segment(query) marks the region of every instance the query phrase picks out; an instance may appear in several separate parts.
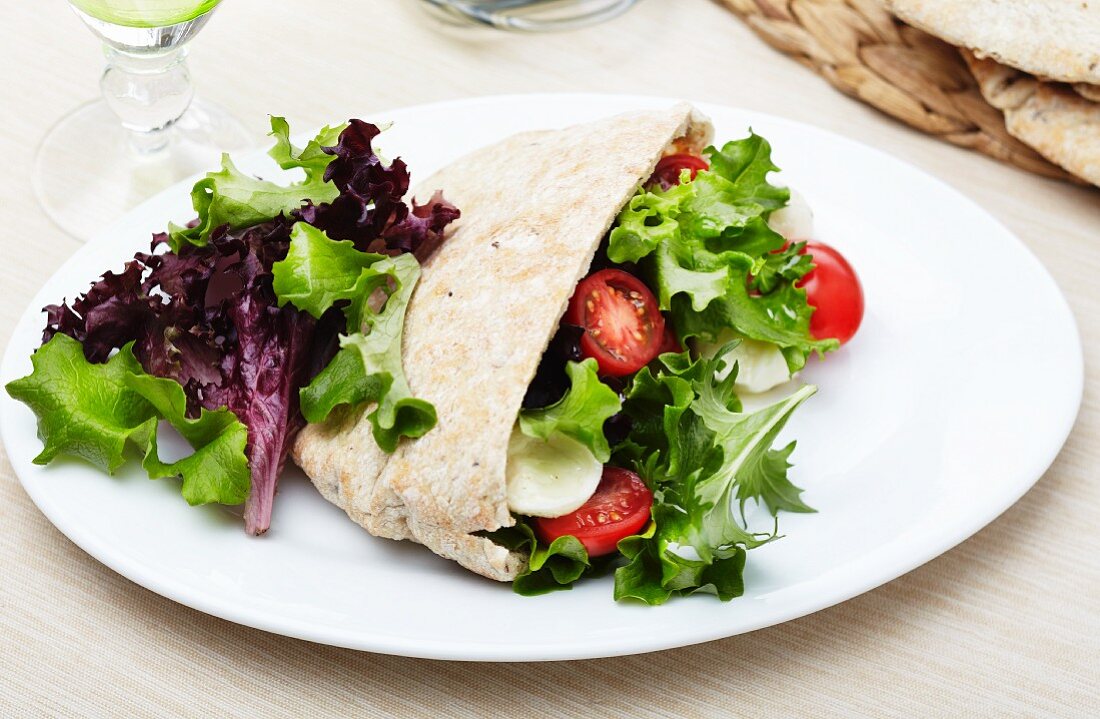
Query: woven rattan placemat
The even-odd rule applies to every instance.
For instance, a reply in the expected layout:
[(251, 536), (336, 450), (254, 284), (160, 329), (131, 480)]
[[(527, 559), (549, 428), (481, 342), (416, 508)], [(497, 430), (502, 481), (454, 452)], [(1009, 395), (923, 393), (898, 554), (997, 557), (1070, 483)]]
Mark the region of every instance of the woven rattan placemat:
[(836, 88), (913, 127), (957, 145), (974, 149), (1024, 170), (1044, 176), (1081, 182), (1008, 134), (1001, 112), (986, 102), (956, 48), (932, 36), (898, 21), (883, 6), (880, 0), (716, 0), (736, 13), (767, 43), (822, 75)]

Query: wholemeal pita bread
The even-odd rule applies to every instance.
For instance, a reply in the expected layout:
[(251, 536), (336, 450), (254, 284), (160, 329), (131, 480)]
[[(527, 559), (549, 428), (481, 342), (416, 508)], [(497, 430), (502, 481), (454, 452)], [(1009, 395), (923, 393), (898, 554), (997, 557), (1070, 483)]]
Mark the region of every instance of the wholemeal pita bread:
[(403, 442), (391, 456), (376, 447), (363, 410), (303, 429), (295, 445), (294, 456), (323, 495), (376, 536), (416, 541), (480, 574), (501, 581), (511, 580), (525, 565), (527, 558), (472, 533), (513, 525), (506, 498), (505, 471), (508, 441), (525, 393), (577, 282), (584, 276), (601, 241), (621, 209), (670, 146), (700, 150), (710, 141), (711, 126), (686, 103), (664, 110), (632, 113), (562, 130), (524, 133), (466, 156), (421, 184), (420, 195), (439, 189), (463, 211), (450, 237), (427, 262), (408, 308), (402, 351), (407, 379), (415, 395), (434, 404), (439, 424), (421, 439)]
[(972, 53), (962, 52), (986, 100), (1004, 113), (1006, 127), (1010, 134), (1032, 147), (1045, 157), (1091, 183), (1100, 185), (1100, 104), (1086, 99), (1065, 85), (1040, 81), (1030, 75), (987, 59), (978, 58)]
[(1096, 102), (1100, 102), (1100, 85), (1095, 85), (1084, 83), (1077, 83), (1072, 86), (1076, 92), (1084, 98)]
[(904, 21), (957, 46), (970, 49), (979, 57), (987, 57), (1038, 76), (1064, 82), (1100, 84), (1100, 0), (886, 0), (890, 10)]

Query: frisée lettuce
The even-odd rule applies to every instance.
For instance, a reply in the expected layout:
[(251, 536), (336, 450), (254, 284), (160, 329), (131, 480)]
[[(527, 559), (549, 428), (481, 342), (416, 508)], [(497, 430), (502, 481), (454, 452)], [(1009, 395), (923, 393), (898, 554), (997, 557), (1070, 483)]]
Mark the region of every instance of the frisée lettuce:
[[(656, 375), (645, 368), (636, 380), (624, 404), (629, 416), (647, 417), (660, 404), (661, 437), (653, 438), (653, 423), (637, 422), (638, 432), (623, 445), (624, 460), (633, 462), (654, 491), (653, 524), (646, 534), (621, 540), (620, 549), (630, 562), (616, 571), (615, 598), (631, 598), (658, 605), (675, 593), (711, 592), (726, 600), (743, 593), (742, 573), (746, 551), (774, 539), (777, 535), (754, 533), (744, 527), (744, 504), (749, 499), (766, 504), (774, 515), (779, 509), (801, 512), (814, 511), (798, 499), (801, 491), (786, 477), (794, 442), (777, 451), (771, 445), (793, 411), (817, 390), (813, 385), (804, 386), (785, 399), (754, 412), (741, 412), (734, 389), (737, 368), (722, 373), (725, 351), (713, 358), (690, 361), (686, 355), (664, 355)], [(742, 507), (739, 522), (734, 506)]]

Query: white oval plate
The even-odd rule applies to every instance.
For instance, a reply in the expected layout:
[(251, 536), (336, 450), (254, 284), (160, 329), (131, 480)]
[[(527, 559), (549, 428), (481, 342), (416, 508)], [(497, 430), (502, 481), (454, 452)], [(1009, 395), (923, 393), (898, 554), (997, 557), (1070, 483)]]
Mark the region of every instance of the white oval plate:
[[(943, 183), (880, 151), (803, 124), (727, 107), (699, 105), (712, 117), (719, 140), (741, 138), (749, 126), (771, 140), (781, 180), (803, 192), (816, 214), (817, 237), (842, 249), (863, 279), (868, 310), (861, 332), (848, 346), (803, 373), (822, 390), (796, 413), (784, 434), (798, 439), (793, 476), (818, 514), (780, 516), (783, 539), (749, 553), (745, 596), (725, 604), (709, 596), (685, 597), (655, 608), (613, 602), (610, 578), (584, 582), (574, 590), (530, 599), (513, 594), (508, 586), (481, 579), (415, 545), (374, 539), (322, 498), (296, 469), (284, 475), (270, 534), (250, 539), (229, 510), (187, 507), (173, 481), (148, 481), (135, 461), (113, 479), (74, 461), (39, 468), (30, 462), (40, 448), (31, 411), (2, 394), (3, 441), (25, 489), (44, 514), (77, 545), (120, 574), (175, 601), (241, 624), (324, 643), (385, 653), (462, 660), (545, 660), (620, 655), (680, 646), (747, 632), (814, 612), (879, 586), (950, 549), (995, 518), (1033, 485), (1054, 459), (1074, 423), (1083, 388), (1082, 352), (1073, 316), (1051, 277), (1020, 241), (982, 209)], [(522, 130), (562, 126), (632, 109), (665, 106), (672, 100), (600, 95), (532, 95), (476, 99), (404, 109), (369, 119), (395, 121), (380, 141), (387, 156), (402, 155), (420, 178), (471, 150)], [(4, 382), (26, 374), (44, 322), (38, 308), (83, 290), (103, 270), (116, 269), (136, 251), (146, 248), (150, 233), (191, 216), (186, 182), (146, 202), (78, 251), (46, 284), (21, 318), (0, 370)], [(270, 176), (276, 167), (258, 152), (240, 166)]]

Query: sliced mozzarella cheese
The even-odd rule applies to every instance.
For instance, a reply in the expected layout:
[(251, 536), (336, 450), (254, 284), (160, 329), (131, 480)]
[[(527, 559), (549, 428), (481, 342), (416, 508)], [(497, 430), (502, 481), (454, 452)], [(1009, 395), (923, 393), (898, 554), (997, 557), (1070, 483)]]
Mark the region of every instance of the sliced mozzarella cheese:
[(741, 344), (731, 352), (730, 358), (738, 361), (739, 370), (734, 386), (750, 393), (761, 393), (790, 380), (791, 376), (786, 360), (778, 347), (770, 343), (749, 339), (744, 339)]
[(524, 515), (550, 518), (562, 516), (579, 508), (591, 497), (600, 481), (603, 469), (602, 464), (583, 444), (559, 434), (554, 434), (546, 441), (524, 435), (517, 424), (510, 437), (506, 469), (506, 484), (509, 510)]
[(813, 238), (813, 212), (803, 196), (795, 190), (791, 190), (790, 200), (788, 205), (772, 213), (768, 219), (769, 227), (789, 240), (798, 241), (807, 240)]
[[(754, 393), (761, 393), (788, 381), (791, 377), (787, 363), (777, 345), (746, 338), (742, 338), (741, 343), (724, 356), (728, 364), (715, 375), (720, 380), (725, 379), (732, 370), (734, 361), (738, 362), (738, 373), (734, 384), (735, 388), (743, 392)], [(724, 346), (739, 336), (730, 330), (723, 330), (714, 343), (696, 341), (696, 349), (703, 357), (712, 357)]]

